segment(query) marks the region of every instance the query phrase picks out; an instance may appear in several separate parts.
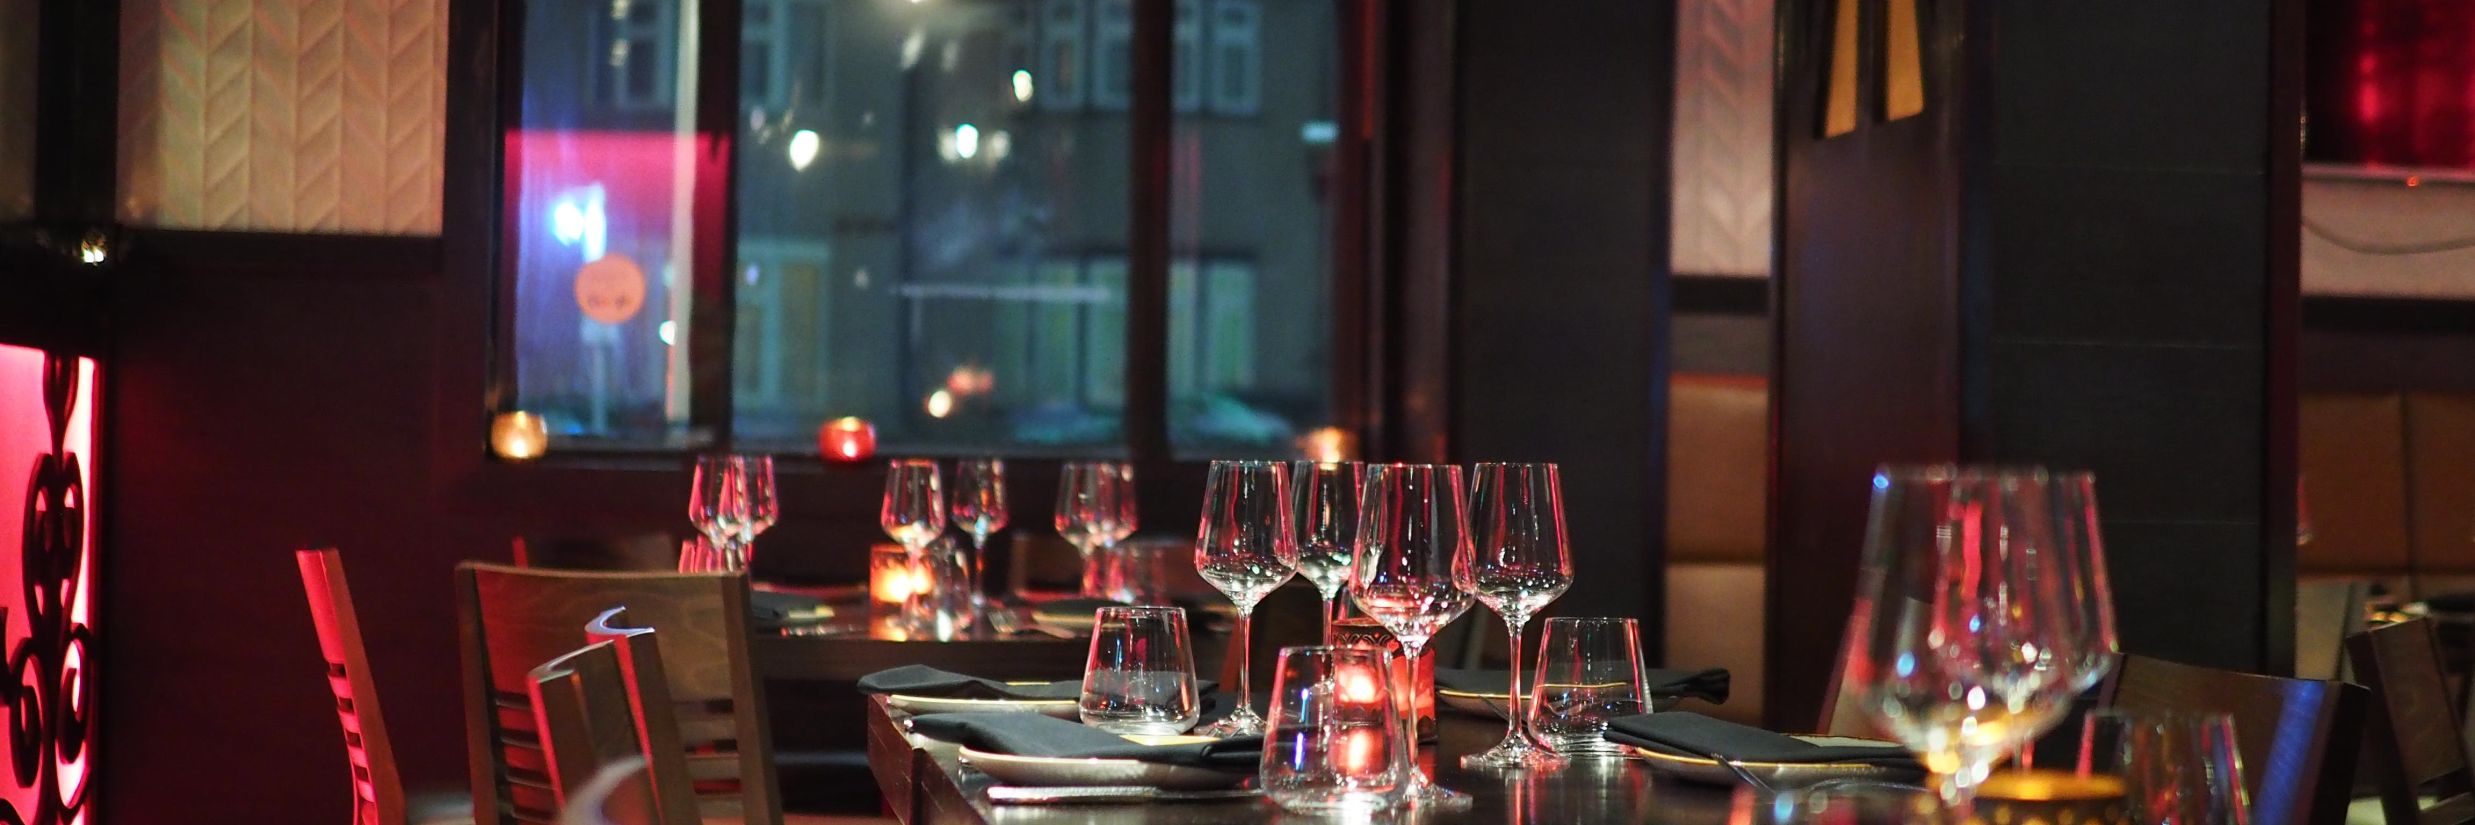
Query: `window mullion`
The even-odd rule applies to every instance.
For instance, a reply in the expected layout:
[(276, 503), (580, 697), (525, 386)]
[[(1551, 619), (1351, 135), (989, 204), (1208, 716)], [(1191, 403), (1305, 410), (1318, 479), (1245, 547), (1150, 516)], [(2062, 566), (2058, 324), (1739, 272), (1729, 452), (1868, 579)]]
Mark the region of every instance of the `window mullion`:
[(1174, 0), (1134, 0), (1133, 66), (1131, 119), (1131, 201), (1128, 255), (1124, 430), (1131, 456), (1137, 464), (1162, 465), (1171, 460), (1168, 420), (1168, 303), (1173, 69), (1174, 61)]
[(741, 0), (685, 0), (695, 9), (696, 37), (678, 39), (696, 44), (695, 81), (696, 164), (691, 282), (694, 302), (688, 339), (691, 384), (689, 421), (692, 431), (710, 433), (714, 446), (727, 448), (732, 442), (733, 368), (736, 334), (736, 279), (730, 276), (735, 258), (736, 221), (736, 137), (740, 110)]

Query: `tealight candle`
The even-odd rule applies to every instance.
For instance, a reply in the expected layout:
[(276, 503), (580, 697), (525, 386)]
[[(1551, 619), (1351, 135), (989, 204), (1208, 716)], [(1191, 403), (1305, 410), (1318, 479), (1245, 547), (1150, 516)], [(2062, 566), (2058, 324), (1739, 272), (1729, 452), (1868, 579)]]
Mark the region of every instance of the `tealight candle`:
[(1362, 616), (1336, 620), (1332, 629), (1334, 645), (1365, 648), (1390, 652), (1393, 686), (1409, 685), (1409, 695), (1405, 701), (1397, 695), (1395, 700), (1406, 712), (1414, 713), (1420, 738), (1432, 735), (1436, 729), (1434, 666), (1434, 650), (1430, 646), (1414, 661), (1402, 656), (1403, 649), (1393, 634), (1374, 620)]
[(847, 416), (825, 422), (819, 429), (818, 440), (820, 454), (829, 461), (844, 463), (857, 463), (871, 458), (876, 448), (876, 435), (872, 424), (865, 419)]
[(876, 544), (871, 547), (869, 586), (871, 608), (879, 612), (898, 612), (906, 600), (919, 587), (921, 574), (910, 561), (907, 553), (902, 546), (894, 544)]
[(502, 458), (513, 461), (527, 461), (541, 457), (546, 452), (547, 442), (546, 422), (538, 414), (522, 411), (512, 411), (499, 414), (493, 420), (491, 431), (491, 444), (494, 452)]

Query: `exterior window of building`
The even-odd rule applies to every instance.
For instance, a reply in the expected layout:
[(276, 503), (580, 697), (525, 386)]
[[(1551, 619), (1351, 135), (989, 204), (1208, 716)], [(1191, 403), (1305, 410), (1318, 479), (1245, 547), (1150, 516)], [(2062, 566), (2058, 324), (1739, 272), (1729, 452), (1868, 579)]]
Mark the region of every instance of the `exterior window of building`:
[[(1179, 458), (1289, 454), (1300, 432), (1334, 423), (1335, 130), (1344, 79), (1339, 1), (1173, 0), (1168, 59), (1172, 160), (1166, 296), (1137, 304), (1132, 283), (1135, 0), (981, 0), (916, 4), (867, 0), (744, 0), (735, 90), (697, 81), (699, 6), (688, 0), (535, 0), (525, 16), (522, 118), (509, 132), (508, 309), (514, 346), (500, 369), (506, 405), (545, 413), (559, 448), (811, 450), (820, 421), (855, 415), (875, 424), (883, 453), (1070, 455), (1122, 452), (1127, 444), (1129, 329), (1137, 316), (1164, 318), (1165, 422)], [(698, 119), (697, 95), (737, 94), (727, 134)]]

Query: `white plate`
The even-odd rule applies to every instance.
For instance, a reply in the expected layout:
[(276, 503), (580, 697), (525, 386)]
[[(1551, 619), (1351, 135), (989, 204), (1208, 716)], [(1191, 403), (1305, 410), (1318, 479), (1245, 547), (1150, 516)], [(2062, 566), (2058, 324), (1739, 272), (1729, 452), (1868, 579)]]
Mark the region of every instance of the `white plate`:
[[(1252, 776), (1253, 772), (1230, 772), (1198, 767), (1153, 763), (1130, 759), (1065, 758), (1009, 755), (977, 751), (966, 746), (959, 749), (961, 760), (1004, 784), (1034, 786), (1144, 786), (1176, 791), (1208, 790), (1232, 787)], [(1144, 744), (1188, 744), (1210, 741), (1209, 737), (1178, 736), (1170, 737), (1128, 737)]]
[[(1920, 776), (1919, 770), (1854, 763), (1804, 763), (1738, 762), (1738, 766), (1765, 782), (1783, 785), (1800, 785), (1832, 779), (1904, 780)], [(1709, 758), (1663, 753), (1627, 745), (1627, 754), (1644, 762), (1651, 770), (1672, 775), (1682, 779), (1713, 784), (1737, 784), (1742, 779), (1727, 766)], [(1792, 738), (1823, 746), (1896, 745), (1890, 742), (1862, 738), (1796, 735)]]
[(889, 706), (914, 714), (958, 712), (1032, 712), (1079, 722), (1078, 702), (1074, 700), (1039, 700), (930, 697), (889, 694), (887, 698)]

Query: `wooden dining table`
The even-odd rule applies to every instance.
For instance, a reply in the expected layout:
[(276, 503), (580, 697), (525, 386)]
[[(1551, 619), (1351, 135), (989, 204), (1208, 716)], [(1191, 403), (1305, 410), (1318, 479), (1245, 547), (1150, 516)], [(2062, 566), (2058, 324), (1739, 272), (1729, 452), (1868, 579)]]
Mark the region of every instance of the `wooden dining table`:
[[(1693, 783), (1654, 773), (1635, 760), (1578, 761), (1553, 771), (1509, 771), (1460, 768), (1460, 756), (1492, 747), (1503, 735), (1502, 721), (1448, 713), (1439, 717), (1437, 741), (1421, 750), (1421, 760), (1439, 785), (1468, 794), (1473, 803), (1464, 810), (1424, 813), (1415, 820), (1423, 824), (1623, 822), (1707, 825), (1752, 821), (1753, 796), (1737, 788)], [(871, 771), (892, 815), (904, 825), (1031, 825), (1171, 823), (1180, 825), (1253, 825), (1284, 816), (1272, 802), (1261, 798), (1206, 802), (998, 805), (989, 801), (984, 791), (996, 782), (960, 762), (957, 746), (906, 733), (906, 713), (891, 707), (882, 695), (864, 699)]]

